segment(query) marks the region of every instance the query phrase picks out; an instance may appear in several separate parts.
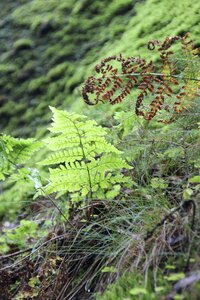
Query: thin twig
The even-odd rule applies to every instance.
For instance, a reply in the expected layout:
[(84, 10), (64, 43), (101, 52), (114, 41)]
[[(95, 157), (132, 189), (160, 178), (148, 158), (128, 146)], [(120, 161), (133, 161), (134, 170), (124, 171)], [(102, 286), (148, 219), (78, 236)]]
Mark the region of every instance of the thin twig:
[(29, 252), (33, 249), (32, 248), (29, 248), (25, 249), (12, 253), (0, 256), (0, 260), (3, 259), (4, 259), (16, 256), (24, 253)]

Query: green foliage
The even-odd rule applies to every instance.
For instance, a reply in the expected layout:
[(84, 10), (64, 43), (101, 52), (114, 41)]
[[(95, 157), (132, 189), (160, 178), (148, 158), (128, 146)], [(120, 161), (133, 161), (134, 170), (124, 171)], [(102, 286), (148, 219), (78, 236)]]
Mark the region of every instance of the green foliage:
[(151, 187), (154, 189), (163, 189), (167, 188), (168, 185), (165, 183), (164, 179), (160, 178), (152, 178), (151, 181)]
[(126, 273), (122, 276), (113, 284), (109, 285), (105, 292), (102, 294), (97, 294), (95, 300), (123, 300), (125, 299), (130, 300), (134, 300), (138, 299), (143, 300), (159, 300), (169, 296), (173, 295), (173, 299), (178, 299), (182, 300), (191, 299), (198, 300), (199, 284), (196, 284), (195, 289), (193, 285), (193, 290), (188, 290), (184, 285), (182, 293), (176, 293), (179, 291), (171, 291), (171, 283), (175, 283), (187, 277), (183, 272), (169, 273), (166, 277), (160, 269), (157, 276), (157, 285), (154, 289), (152, 286), (152, 280), (153, 282), (152, 274), (148, 275), (149, 282), (145, 286), (143, 278), (139, 276), (137, 272), (130, 273)]
[(196, 176), (195, 176), (189, 179), (189, 182), (192, 183), (200, 183), (200, 176), (198, 175)]
[(34, 139), (19, 139), (6, 135), (0, 135), (0, 180), (2, 180), (1, 186), (0, 203), (0, 214), (1, 218), (6, 212), (7, 217), (11, 217), (13, 218), (18, 210), (29, 203), (33, 195), (35, 190), (41, 186), (40, 179), (40, 175), (38, 169), (32, 167), (31, 168), (34, 156), (38, 150), (42, 147), (42, 142), (37, 141)]
[(17, 180), (13, 179), (16, 178), (16, 174), (12, 174), (12, 180), (11, 182), (11, 178), (7, 179), (6, 180), (1, 186), (2, 193), (0, 195), (0, 218), (4, 218), (12, 220), (16, 218), (16, 215), (20, 212), (23, 207), (27, 207), (32, 201), (35, 190), (34, 183), (29, 177), (30, 174), (24, 178), (25, 177), (21, 177), (20, 180), (16, 179)]
[(175, 274), (170, 274), (170, 275), (165, 277), (166, 280), (171, 281), (175, 281), (175, 282), (181, 279), (185, 278), (185, 274), (183, 273), (173, 273)]
[(102, 274), (103, 273), (112, 273), (116, 272), (116, 268), (115, 268), (112, 266), (107, 266), (101, 269)]
[(142, 281), (142, 278), (135, 273), (125, 273), (121, 278), (117, 280), (117, 282), (109, 286), (105, 292), (101, 295), (97, 295), (95, 299), (98, 300), (125, 300), (123, 299), (132, 300), (138, 299), (145, 300), (153, 300), (157, 299), (154, 294), (151, 290), (150, 288), (145, 288), (144, 284), (140, 284), (139, 281)]
[(43, 227), (39, 226), (39, 222), (36, 220), (30, 220), (22, 219), (19, 224), (20, 225), (13, 227), (15, 228), (9, 228), (3, 227), (2, 234), (0, 238), (0, 253), (5, 253), (7, 252), (14, 247), (21, 249), (27, 248), (36, 243), (38, 239), (42, 239), (48, 233), (49, 225), (48, 221), (44, 222), (44, 223)]
[(29, 246), (31, 243), (31, 239), (33, 242), (33, 238), (36, 238), (37, 234), (38, 226), (38, 224), (33, 221), (26, 220), (22, 220), (19, 225), (19, 226), (13, 229), (5, 229), (3, 230), (3, 234), (0, 239), (0, 253), (4, 253), (9, 251), (9, 249), (13, 246), (17, 247), (22, 248)]
[(67, 192), (73, 193), (73, 200), (87, 197), (92, 198), (98, 197), (99, 198), (105, 197), (110, 198), (114, 198), (120, 191), (119, 183), (123, 184), (129, 181), (119, 172), (123, 168), (129, 169), (131, 168), (121, 157), (122, 152), (106, 141), (106, 131), (93, 120), (88, 120), (86, 116), (76, 114), (65, 111), (61, 111), (51, 107), (53, 114), (53, 123), (49, 130), (55, 135), (44, 140), (51, 152), (41, 163), (43, 165), (57, 165), (57, 167), (49, 169), (50, 177), (49, 182), (44, 188), (45, 194), (50, 194), (54, 192), (58, 193), (58, 196)]
[[(183, 35), (191, 28), (191, 36), (199, 47), (199, 1), (179, 0), (175, 3), (171, 0), (158, 1), (154, 0), (140, 1), (122, 0), (103, 1), (79, 0), (51, 0), (47, 3), (41, 0), (21, 1), (0, 1), (1, 30), (0, 69), (1, 106), (0, 110), (1, 128), (15, 136), (42, 136), (47, 132), (45, 128), (49, 118), (48, 105), (68, 108), (75, 113), (53, 109), (54, 119), (50, 130), (52, 135), (45, 140), (49, 153), (44, 147), (36, 158), (36, 151), (43, 145), (33, 139), (21, 140), (4, 135), (0, 136), (0, 180), (1, 178), (0, 210), (2, 234), (0, 238), (0, 252), (4, 253), (39, 245), (40, 249), (30, 256), (30, 261), (34, 266), (34, 276), (30, 275), (29, 264), (19, 258), (22, 271), (18, 273), (17, 268), (9, 269), (9, 279), (12, 283), (11, 298), (24, 299), (36, 297), (43, 299), (44, 295), (39, 295), (40, 291), (45, 292), (45, 298), (52, 295), (52, 291), (60, 292), (57, 283), (70, 280), (69, 289), (73, 289), (77, 282), (86, 282), (98, 289), (124, 271), (137, 265), (136, 273), (124, 275), (103, 294), (98, 299), (118, 300), (123, 299), (160, 299), (173, 289), (172, 285), (183, 276), (184, 263), (178, 261), (177, 257), (185, 257), (190, 255), (187, 244), (196, 255), (194, 262), (190, 264), (190, 269), (198, 268), (199, 254), (198, 231), (185, 236), (185, 227), (189, 231), (189, 223), (183, 223), (191, 220), (191, 210), (185, 218), (180, 215), (172, 215), (173, 223), (159, 226), (152, 238), (144, 243), (143, 237), (173, 208), (185, 199), (193, 199), (199, 205), (196, 195), (199, 190), (199, 130), (197, 126), (199, 119), (199, 98), (194, 100), (196, 105), (176, 120), (175, 124), (165, 125), (149, 123), (137, 117), (133, 112), (135, 94), (131, 95), (123, 107), (100, 107), (96, 110), (86, 107), (80, 99), (80, 91), (78, 87), (91, 72), (92, 66), (106, 56), (123, 53), (125, 57), (129, 56), (151, 58), (156, 62), (158, 55), (147, 52), (145, 47), (148, 40), (155, 39), (162, 39), (166, 36)], [(177, 53), (175, 48), (175, 61), (177, 69), (190, 77), (199, 76), (199, 64), (188, 57), (187, 64), (182, 63), (181, 53)], [(57, 197), (65, 195), (55, 202), (69, 218), (75, 228), (75, 231), (57, 211), (52, 214), (54, 195), (47, 196), (55, 192)], [(181, 295), (174, 295), (175, 299), (199, 299), (199, 285), (188, 292), (184, 290)], [(58, 220), (58, 224), (47, 232), (39, 220), (48, 219)], [(77, 210), (73, 210), (72, 201), (98, 199)], [(47, 178), (42, 167), (50, 166), (48, 183), (41, 189), (41, 181)], [(91, 221), (82, 219), (93, 204), (95, 213)], [(39, 194), (47, 194), (33, 205), (33, 196), (36, 188)], [(145, 286), (143, 272), (145, 264), (149, 265), (146, 279), (150, 280), (150, 286)], [(173, 268), (163, 268), (163, 263), (170, 256), (172, 260)], [(78, 113), (82, 112), (96, 118), (97, 123)], [(69, 233), (63, 240), (57, 238), (63, 231)], [(43, 236), (47, 243), (44, 248), (38, 239)], [(195, 216), (195, 227), (199, 228), (198, 212)], [(12, 255), (9, 261), (5, 260), (5, 267), (12, 263)], [(92, 267), (87, 273), (84, 268), (86, 264)], [(35, 167), (35, 161), (42, 161), (41, 166)], [(105, 203), (99, 199), (115, 199)], [(100, 123), (107, 127), (107, 130), (96, 124)], [(66, 203), (66, 195), (73, 200)], [(59, 252), (62, 265), (56, 257)], [(75, 274), (69, 270), (74, 270), (74, 260), (76, 264)], [(11, 217), (14, 223), (5, 222)], [(191, 61), (190, 68), (183, 68)], [(56, 238), (54, 242), (50, 242), (52, 236)], [(63, 273), (57, 278), (59, 270)], [(31, 207), (31, 219), (28, 214)], [(75, 289), (79, 291), (82, 284)], [(151, 276), (151, 268), (155, 274)], [(115, 114), (114, 120), (110, 117)]]
[(183, 199), (186, 200), (190, 199), (193, 193), (193, 190), (191, 188), (187, 188), (183, 190)]
[(19, 226), (13, 230), (12, 229), (8, 230), (6, 230), (6, 235), (7, 243), (17, 245), (21, 247), (27, 246), (30, 241), (30, 239), (36, 237), (37, 230), (38, 228), (38, 224), (33, 221), (27, 220), (22, 220)]
[[(13, 171), (18, 170), (32, 157), (34, 153), (40, 149), (42, 145), (42, 143), (33, 139), (17, 139), (7, 135), (2, 135), (0, 138), (0, 180), (4, 180), (6, 175), (10, 175)], [(25, 175), (21, 169), (21, 171), (21, 176)]]

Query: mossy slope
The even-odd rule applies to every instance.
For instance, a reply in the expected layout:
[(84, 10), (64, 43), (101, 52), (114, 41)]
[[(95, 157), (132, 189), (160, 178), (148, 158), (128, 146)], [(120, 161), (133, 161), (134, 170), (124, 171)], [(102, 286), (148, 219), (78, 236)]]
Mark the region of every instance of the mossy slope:
[(83, 103), (81, 99), (80, 86), (93, 67), (102, 57), (114, 54), (122, 53), (128, 56), (149, 56), (153, 54), (147, 52), (145, 48), (148, 40), (178, 34), (183, 34), (189, 31), (196, 43), (200, 43), (199, 33), (200, 7), (199, 1), (179, 0), (175, 3), (171, 0), (164, 0), (160, 1), (150, 0), (140, 2), (129, 0), (113, 0), (108, 3), (106, 0), (101, 1), (81, 0), (77, 1), (71, 0), (49, 0), (47, 6), (45, 1), (38, 0), (26, 1), (20, 0), (14, 1), (10, 0), (0, 4), (0, 12), (1, 20), (0, 24), (1, 36), (0, 61), (0, 100), (1, 106), (0, 110), (1, 124), (0, 129), (18, 136), (33, 136), (35, 132), (42, 135), (41, 126), (49, 120), (48, 105), (60, 106), (64, 108), (87, 112), (88, 108)]

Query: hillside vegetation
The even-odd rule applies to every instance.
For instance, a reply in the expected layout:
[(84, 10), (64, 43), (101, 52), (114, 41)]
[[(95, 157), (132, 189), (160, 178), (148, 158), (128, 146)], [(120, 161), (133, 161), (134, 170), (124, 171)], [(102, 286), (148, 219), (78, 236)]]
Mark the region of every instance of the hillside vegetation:
[[(200, 42), (199, 37), (199, 1), (178, 0), (174, 6), (174, 1), (163, 0), (159, 1), (144, 1), (139, 2), (130, 0), (116, 0), (110, 1), (108, 6), (107, 1), (97, 1), (83, 0), (77, 1), (49, 0), (48, 5), (42, 0), (25, 1), (19, 0), (13, 1), (0, 2), (1, 30), (0, 65), (0, 82), (1, 92), (0, 99), (1, 107), (0, 111), (1, 129), (18, 137), (26, 136), (33, 137), (35, 132), (41, 134), (41, 125), (48, 123), (50, 117), (48, 107), (50, 105), (87, 113), (88, 107), (84, 106), (81, 98), (80, 87), (93, 68), (103, 57), (123, 53), (124, 56), (134, 56), (151, 57), (152, 54), (146, 51), (147, 42), (152, 39), (162, 39), (167, 36), (183, 34), (189, 31), (197, 46)], [(95, 114), (94, 109), (90, 113)]]
[(93, 0), (29, 0), (9, 0), (0, 4), (0, 104), (0, 221), (0, 299), (104, 300), (188, 300), (198, 300), (200, 292), (200, 245), (199, 241), (200, 211), (200, 57), (200, 1), (179, 0), (173, 1)]

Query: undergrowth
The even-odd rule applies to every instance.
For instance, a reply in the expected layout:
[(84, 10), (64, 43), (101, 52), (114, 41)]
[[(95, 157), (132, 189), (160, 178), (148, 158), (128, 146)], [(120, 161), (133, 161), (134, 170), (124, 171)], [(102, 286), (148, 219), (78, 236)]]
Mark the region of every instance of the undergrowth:
[[(6, 191), (1, 196), (2, 214), (2, 235), (0, 239), (1, 265), (0, 287), (2, 299), (65, 299), (69, 300), (82, 299), (114, 300), (153, 299), (198, 299), (200, 277), (199, 272), (199, 212), (200, 166), (199, 151), (200, 147), (199, 130), (200, 124), (199, 113), (199, 87), (198, 50), (194, 50), (190, 41), (180, 36), (167, 38), (162, 42), (154, 41), (149, 44), (150, 48), (159, 45), (163, 61), (160, 73), (153, 72), (154, 66), (141, 58), (137, 60), (118, 57), (103, 59), (96, 69), (100, 75), (97, 79), (90, 76), (83, 88), (83, 96), (86, 103), (105, 101), (113, 102), (113, 93), (120, 93), (116, 96), (120, 102), (132, 94), (133, 82), (142, 91), (135, 99), (129, 98), (129, 105), (114, 113), (114, 117), (104, 127), (85, 116), (51, 107), (53, 119), (49, 130), (51, 134), (41, 141), (16, 139), (6, 135), (0, 136), (0, 163), (1, 189)], [(25, 190), (24, 205), (16, 206), (17, 218), (13, 218), (12, 204), (5, 203), (7, 189), (18, 191)], [(126, 79), (120, 81), (116, 79), (117, 71), (106, 62), (113, 60), (122, 65), (122, 72), (118, 75), (125, 75)], [(184, 52), (167, 53), (174, 41), (181, 41)], [(189, 59), (185, 65), (178, 55), (188, 54), (195, 65), (195, 69)], [(157, 117), (161, 111), (167, 114), (167, 121), (161, 122)], [(131, 62), (140, 67), (137, 80), (134, 73), (138, 71), (133, 66), (129, 69)], [(167, 100), (172, 106), (171, 110), (165, 106)], [(127, 77), (132, 89), (127, 90)], [(149, 101), (149, 96), (162, 102)], [(36, 20), (32, 29), (34, 32), (38, 25)], [(94, 94), (93, 100), (89, 99), (88, 94)], [(112, 72), (107, 82), (107, 77), (107, 72)], [(171, 61), (171, 55), (178, 58)], [(115, 83), (114, 90), (109, 86)], [(58, 76), (57, 71), (51, 76)]]

